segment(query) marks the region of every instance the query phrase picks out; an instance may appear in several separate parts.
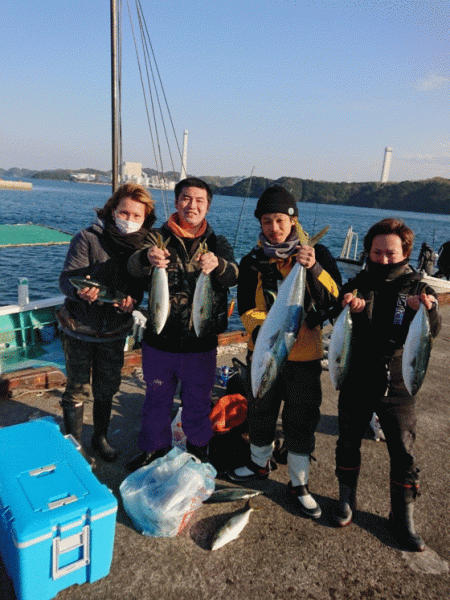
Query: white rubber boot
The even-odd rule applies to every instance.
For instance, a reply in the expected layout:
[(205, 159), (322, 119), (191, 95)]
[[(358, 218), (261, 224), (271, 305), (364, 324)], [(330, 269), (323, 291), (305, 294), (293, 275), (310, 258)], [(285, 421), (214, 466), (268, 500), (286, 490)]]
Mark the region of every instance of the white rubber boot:
[(288, 470), (290, 478), (288, 486), (289, 491), (296, 500), (297, 505), (304, 514), (312, 518), (317, 519), (321, 517), (321, 511), (320, 507), (308, 490), (308, 484), (310, 461), (310, 455), (296, 454), (288, 451)]
[(269, 477), (270, 469), (270, 459), (272, 458), (273, 448), (273, 444), (265, 446), (256, 446), (252, 444), (250, 445), (251, 459), (247, 465), (228, 472), (228, 476), (231, 480), (240, 482), (245, 481), (266, 479)]

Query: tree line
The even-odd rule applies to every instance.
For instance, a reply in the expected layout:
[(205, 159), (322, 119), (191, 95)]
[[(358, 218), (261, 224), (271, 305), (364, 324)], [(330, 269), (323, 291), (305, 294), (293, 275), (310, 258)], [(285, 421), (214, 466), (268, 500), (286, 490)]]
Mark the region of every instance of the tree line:
[(231, 186), (225, 187), (213, 186), (213, 194), (259, 198), (263, 191), (271, 185), (278, 184), (289, 190), (299, 202), (342, 205), (428, 213), (450, 214), (450, 179), (436, 178), (418, 181), (405, 181), (397, 183), (391, 182), (386, 183), (370, 182), (359, 183), (343, 182), (338, 183), (286, 177), (273, 180), (261, 177), (246, 178)]

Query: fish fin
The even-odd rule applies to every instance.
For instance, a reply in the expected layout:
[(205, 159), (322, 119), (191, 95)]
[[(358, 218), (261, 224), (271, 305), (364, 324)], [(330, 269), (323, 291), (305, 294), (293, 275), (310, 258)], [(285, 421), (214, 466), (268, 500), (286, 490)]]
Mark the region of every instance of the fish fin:
[(331, 226), (326, 226), (316, 234), (310, 238), (310, 240), (309, 245), (313, 246), (321, 240), (326, 234), (329, 230)]
[(276, 342), (278, 338), (280, 331), (279, 329), (277, 332), (276, 332), (270, 337), (269, 344), (270, 349), (272, 349)]

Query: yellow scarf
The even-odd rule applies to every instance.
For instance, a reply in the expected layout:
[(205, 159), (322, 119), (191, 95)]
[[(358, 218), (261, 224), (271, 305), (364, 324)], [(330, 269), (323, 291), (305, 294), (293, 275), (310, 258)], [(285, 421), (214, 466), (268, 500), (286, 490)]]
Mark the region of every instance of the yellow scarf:
[(207, 222), (205, 218), (196, 234), (186, 230), (179, 225), (179, 218), (178, 213), (173, 213), (169, 218), (167, 223), (170, 230), (174, 233), (179, 237), (186, 238), (194, 238), (202, 236), (205, 232), (207, 228)]

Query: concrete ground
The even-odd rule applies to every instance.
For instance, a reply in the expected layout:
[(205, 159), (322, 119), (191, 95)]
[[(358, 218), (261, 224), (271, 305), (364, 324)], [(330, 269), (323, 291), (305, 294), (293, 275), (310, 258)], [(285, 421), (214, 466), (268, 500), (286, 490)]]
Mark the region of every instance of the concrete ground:
[[(450, 306), (442, 306), (443, 328), (435, 343), (426, 379), (417, 398), (418, 432), (415, 450), (421, 470), (422, 494), (416, 502), (415, 517), (417, 527), (427, 544), (425, 553), (403, 552), (386, 528), (389, 505), (389, 464), (385, 443), (368, 438), (363, 441), (363, 461), (358, 492), (358, 505), (353, 524), (343, 530), (333, 527), (330, 515), (337, 496), (337, 485), (334, 473), (334, 451), (337, 434), (337, 392), (332, 388), (328, 373), (324, 370), (322, 416), (317, 431), (316, 461), (311, 466), (310, 488), (322, 506), (323, 516), (318, 522), (303, 518), (287, 496), (286, 485), (288, 478), (286, 465), (279, 465), (269, 480), (247, 486), (265, 491), (252, 504), (262, 510), (252, 513), (249, 522), (238, 539), (216, 551), (209, 550), (213, 534), (226, 517), (242, 507), (244, 502), (202, 505), (184, 532), (174, 538), (153, 538), (140, 535), (133, 527), (121, 504), (119, 486), (128, 473), (124, 465), (135, 453), (144, 388), (139, 368), (125, 376), (115, 403), (110, 429), (110, 441), (122, 452), (117, 462), (109, 464), (97, 460), (93, 470), (100, 481), (107, 484), (119, 500), (113, 559), (110, 574), (102, 580), (65, 589), (58, 594), (58, 600), (193, 600), (243, 599), (359, 600), (375, 599), (442, 600), (450, 598), (449, 560), (450, 556), (449, 498), (450, 490), (450, 429), (449, 374)], [(0, 400), (0, 426), (7, 426), (49, 414), (61, 422), (60, 400), (62, 389), (50, 391), (16, 394), (13, 398)], [(0, 562), (0, 599), (14, 600), (9, 580)], [(230, 363), (232, 356), (244, 357), (243, 347), (238, 344), (219, 356), (220, 366)], [(92, 405), (88, 405), (84, 437), (87, 450), (92, 432)], [(232, 486), (229, 482), (217, 479), (217, 487)], [(215, 391), (219, 397), (224, 392), (219, 386)], [(9, 449), (1, 448), (3, 456)]]

